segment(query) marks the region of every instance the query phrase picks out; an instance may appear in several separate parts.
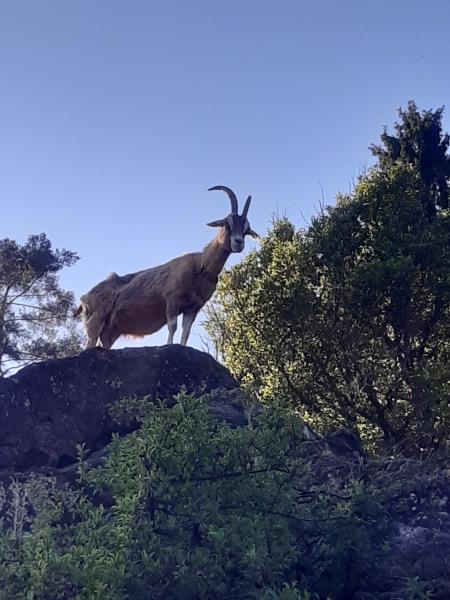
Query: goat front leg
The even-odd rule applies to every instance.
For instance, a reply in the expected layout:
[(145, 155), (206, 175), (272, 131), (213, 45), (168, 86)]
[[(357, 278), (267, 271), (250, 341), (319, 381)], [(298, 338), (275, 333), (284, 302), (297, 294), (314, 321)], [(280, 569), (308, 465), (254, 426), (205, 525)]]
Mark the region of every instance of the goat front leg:
[(186, 346), (191, 329), (193, 323), (199, 311), (200, 310), (196, 308), (186, 311), (183, 315), (181, 344)]
[(177, 329), (177, 322), (178, 310), (172, 305), (168, 305), (166, 310), (167, 320), (168, 331), (169, 331), (168, 337), (167, 344), (173, 344), (174, 335)]

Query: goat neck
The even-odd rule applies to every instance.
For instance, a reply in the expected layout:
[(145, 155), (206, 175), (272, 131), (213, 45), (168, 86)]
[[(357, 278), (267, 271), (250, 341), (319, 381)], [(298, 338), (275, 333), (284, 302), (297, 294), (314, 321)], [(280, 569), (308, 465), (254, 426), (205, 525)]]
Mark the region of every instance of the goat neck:
[(206, 271), (212, 279), (217, 278), (224, 266), (226, 261), (231, 253), (229, 234), (226, 227), (222, 227), (218, 234), (216, 236), (204, 249), (201, 256), (201, 268)]

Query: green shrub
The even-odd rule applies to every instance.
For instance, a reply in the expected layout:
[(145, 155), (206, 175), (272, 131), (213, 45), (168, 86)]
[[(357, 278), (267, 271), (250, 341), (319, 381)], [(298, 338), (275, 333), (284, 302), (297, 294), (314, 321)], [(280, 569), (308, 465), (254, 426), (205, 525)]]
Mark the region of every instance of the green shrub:
[(144, 402), (125, 402), (120, 411), (138, 416), (142, 427), (134, 434), (112, 440), (105, 464), (95, 469), (88, 468), (84, 451), (80, 450), (77, 490), (59, 489), (53, 480), (34, 478), (25, 483), (16, 482), (1, 499), (3, 503), (0, 542), (0, 599), (162, 599), (307, 599), (353, 597), (355, 590), (374, 587), (370, 556), (376, 548), (382, 549), (387, 522), (383, 493), (364, 480), (362, 462), (333, 463), (333, 456), (326, 457), (329, 473), (321, 463), (322, 478), (317, 476), (313, 445), (304, 438), (301, 421), (293, 414), (281, 409), (263, 409), (247, 427), (233, 429), (214, 420), (205, 406), (206, 398), (196, 399), (181, 392), (173, 409)]

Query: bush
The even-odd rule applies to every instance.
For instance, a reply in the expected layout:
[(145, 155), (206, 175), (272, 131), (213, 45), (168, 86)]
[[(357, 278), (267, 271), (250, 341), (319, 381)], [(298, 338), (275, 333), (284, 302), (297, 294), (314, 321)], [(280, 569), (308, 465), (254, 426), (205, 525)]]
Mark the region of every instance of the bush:
[[(301, 421), (292, 413), (279, 409), (265, 409), (249, 419), (249, 427), (233, 429), (212, 419), (205, 406), (206, 398), (196, 399), (181, 392), (173, 409), (140, 402), (126, 402), (119, 410), (139, 416), (141, 430), (122, 439), (115, 437), (110, 444), (107, 458), (101, 467), (90, 469), (80, 448), (77, 490), (59, 489), (52, 478), (34, 478), (25, 483), (15, 482), (3, 497), (0, 543), (0, 599), (80, 599), (203, 598), (294, 599), (372, 597), (366, 592), (386, 585), (371, 562), (376, 551), (382, 553), (388, 527), (386, 491), (374, 486), (364, 474), (364, 462), (356, 455), (342, 461), (305, 439)], [(397, 485), (392, 496), (402, 497)]]

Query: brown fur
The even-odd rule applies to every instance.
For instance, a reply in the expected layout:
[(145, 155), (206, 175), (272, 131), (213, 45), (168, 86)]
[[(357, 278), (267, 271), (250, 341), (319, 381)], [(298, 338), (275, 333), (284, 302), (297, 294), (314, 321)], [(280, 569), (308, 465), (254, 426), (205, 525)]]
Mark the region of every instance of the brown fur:
[(222, 227), (219, 233), (205, 248), (203, 252), (191, 253), (174, 259), (165, 264), (135, 273), (123, 276), (111, 274), (82, 297), (80, 305), (74, 316), (79, 316), (82, 312), (88, 341), (88, 347), (96, 346), (99, 340), (102, 346), (110, 348), (120, 335), (139, 338), (157, 331), (167, 323), (167, 315), (174, 316), (188, 312), (198, 312), (210, 298), (215, 290), (217, 279), (230, 253), (228, 234), (226, 228)]

